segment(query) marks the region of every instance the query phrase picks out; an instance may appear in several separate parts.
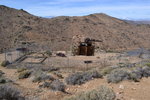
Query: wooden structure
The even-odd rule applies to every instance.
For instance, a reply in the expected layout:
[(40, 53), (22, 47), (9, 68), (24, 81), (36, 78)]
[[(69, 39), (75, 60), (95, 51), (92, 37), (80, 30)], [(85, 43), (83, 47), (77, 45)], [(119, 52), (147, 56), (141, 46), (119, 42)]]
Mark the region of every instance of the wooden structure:
[(77, 34), (76, 40), (74, 36), (73, 40), (74, 39), (77, 41), (73, 41), (72, 49), (72, 53), (74, 56), (77, 55), (94, 56), (95, 48), (95, 42), (101, 42), (103, 41), (88, 38), (83, 38), (82, 36), (78, 36)]
[(90, 45), (86, 43), (83, 42), (82, 44), (81, 42), (78, 48), (78, 55), (80, 55), (93, 56), (94, 54), (94, 52), (95, 46), (91, 44)]

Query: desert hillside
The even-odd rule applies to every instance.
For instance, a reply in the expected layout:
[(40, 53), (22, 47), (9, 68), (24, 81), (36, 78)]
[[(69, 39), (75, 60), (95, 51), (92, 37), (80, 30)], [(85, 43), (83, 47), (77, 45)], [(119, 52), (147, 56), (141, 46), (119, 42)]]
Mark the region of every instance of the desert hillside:
[(43, 48), (49, 48), (53, 50), (67, 50), (69, 49), (71, 45), (71, 41), (73, 36), (78, 34), (81, 35), (81, 34), (85, 36), (86, 37), (91, 37), (91, 38), (103, 40), (103, 42), (98, 44), (99, 45), (101, 49), (108, 50), (129, 49), (143, 47), (149, 47), (150, 45), (150, 25), (136, 25), (130, 24), (125, 21), (100, 13), (101, 14), (92, 14), (87, 16), (75, 17), (77, 16), (73, 17), (62, 16), (49, 19), (45, 18), (38, 17), (30, 14), (22, 9), (20, 10), (15, 9), (4, 6), (0, 6), (0, 48), (2, 52), (5, 48), (11, 48), (19, 45), (20, 41), (30, 41), (36, 43), (34, 44), (37, 44), (32, 46), (37, 46)]

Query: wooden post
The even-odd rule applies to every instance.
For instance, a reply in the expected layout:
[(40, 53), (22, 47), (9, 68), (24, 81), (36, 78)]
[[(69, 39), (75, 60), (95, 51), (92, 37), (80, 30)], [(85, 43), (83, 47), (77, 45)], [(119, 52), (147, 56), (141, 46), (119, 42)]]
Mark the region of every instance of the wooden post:
[(6, 55), (6, 47), (4, 53), (5, 51), (5, 62), (7, 60)]

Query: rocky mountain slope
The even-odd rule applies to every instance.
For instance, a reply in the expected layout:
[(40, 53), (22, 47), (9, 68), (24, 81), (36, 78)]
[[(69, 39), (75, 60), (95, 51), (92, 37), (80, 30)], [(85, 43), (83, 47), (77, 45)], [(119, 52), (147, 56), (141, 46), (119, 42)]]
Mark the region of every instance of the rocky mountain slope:
[(131, 24), (150, 24), (150, 20), (139, 20), (135, 21), (129, 20), (124, 20), (127, 22)]
[(33, 42), (37, 45), (33, 45), (33, 46), (43, 48), (48, 48), (54, 50), (69, 50), (69, 49), (71, 45), (71, 41), (73, 36), (78, 34), (81, 35), (81, 34), (85, 36), (86, 37), (91, 37), (91, 38), (103, 40), (103, 42), (98, 44), (101, 49), (108, 50), (115, 50), (130, 49), (142, 47), (150, 47), (150, 25), (136, 25), (130, 24), (125, 21), (100, 13), (101, 14), (92, 14), (87, 16), (75, 17), (62, 16), (49, 19), (45, 18), (38, 17), (30, 14), (22, 9), (20, 10), (15, 9), (4, 6), (0, 6), (0, 48), (2, 52), (5, 48), (11, 48), (19, 45), (20, 41), (28, 41)]

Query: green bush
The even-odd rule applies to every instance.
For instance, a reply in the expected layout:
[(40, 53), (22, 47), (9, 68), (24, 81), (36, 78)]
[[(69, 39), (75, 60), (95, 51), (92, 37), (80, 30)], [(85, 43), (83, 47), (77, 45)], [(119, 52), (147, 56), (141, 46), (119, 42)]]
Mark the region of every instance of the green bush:
[(83, 92), (74, 96), (67, 98), (63, 99), (66, 100), (115, 100), (116, 96), (113, 90), (108, 88), (109, 87), (103, 86), (100, 87), (100, 88), (92, 90), (87, 92)]
[(18, 78), (21, 79), (27, 78), (31, 75), (31, 71), (26, 70), (24, 71), (19, 73), (19, 74)]
[(6, 60), (5, 62), (4, 60), (1, 64), (1, 66), (5, 67), (10, 64), (10, 62)]

